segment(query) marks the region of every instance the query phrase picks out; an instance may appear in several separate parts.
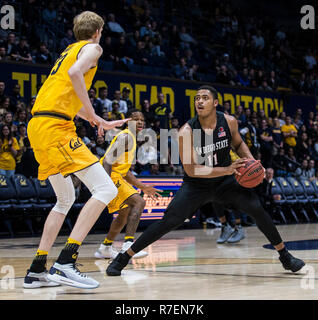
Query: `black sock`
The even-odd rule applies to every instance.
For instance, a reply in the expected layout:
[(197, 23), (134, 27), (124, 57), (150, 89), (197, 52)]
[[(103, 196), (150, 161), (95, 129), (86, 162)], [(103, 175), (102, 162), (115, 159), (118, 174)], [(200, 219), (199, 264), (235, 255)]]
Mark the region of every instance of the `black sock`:
[(131, 257), (127, 252), (124, 252), (123, 255), (125, 258), (129, 260)]
[(60, 254), (56, 262), (60, 264), (62, 264), (75, 263), (78, 255), (78, 250), (80, 246), (79, 244), (75, 243), (71, 243), (68, 241), (63, 249)]
[(33, 261), (30, 267), (29, 271), (32, 272), (37, 273), (41, 273), (45, 271), (46, 269), (47, 256), (46, 255), (42, 255), (40, 256), (36, 256)]
[(286, 255), (288, 252), (287, 248), (286, 247), (282, 248), (284, 249), (278, 250), (279, 255), (282, 256)]

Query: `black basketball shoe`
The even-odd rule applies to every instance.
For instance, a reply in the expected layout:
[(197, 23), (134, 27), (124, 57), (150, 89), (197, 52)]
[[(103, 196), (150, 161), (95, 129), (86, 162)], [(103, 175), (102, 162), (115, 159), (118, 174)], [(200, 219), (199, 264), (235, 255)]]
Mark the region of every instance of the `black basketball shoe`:
[(279, 259), (281, 262), (285, 270), (291, 270), (292, 272), (296, 272), (300, 270), (304, 265), (305, 267), (305, 262), (300, 259), (293, 257), (287, 250), (287, 252), (280, 256)]
[(124, 253), (119, 253), (116, 257), (110, 264), (106, 270), (106, 274), (109, 276), (119, 276), (121, 275), (121, 271), (126, 267), (130, 259), (129, 255)]

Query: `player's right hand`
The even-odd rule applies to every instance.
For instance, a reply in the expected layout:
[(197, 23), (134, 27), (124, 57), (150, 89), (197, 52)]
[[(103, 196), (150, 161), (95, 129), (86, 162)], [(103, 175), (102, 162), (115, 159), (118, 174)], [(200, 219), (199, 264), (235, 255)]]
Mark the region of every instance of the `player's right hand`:
[(92, 127), (97, 127), (98, 134), (99, 136), (103, 136), (104, 135), (103, 122), (107, 122), (105, 120), (95, 114), (91, 115), (93, 116), (87, 118), (88, 123), (89, 122)]
[(118, 120), (110, 121), (106, 121), (104, 120), (103, 124), (103, 128), (104, 130), (108, 130), (112, 129), (116, 127), (120, 127), (124, 125), (126, 122), (131, 120), (131, 118), (126, 118), (128, 119)]

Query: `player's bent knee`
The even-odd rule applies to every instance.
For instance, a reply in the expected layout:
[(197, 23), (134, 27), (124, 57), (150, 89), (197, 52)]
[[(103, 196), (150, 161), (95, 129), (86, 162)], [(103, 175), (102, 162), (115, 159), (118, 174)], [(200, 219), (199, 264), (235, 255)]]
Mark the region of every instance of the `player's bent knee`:
[(118, 190), (114, 184), (108, 184), (106, 183), (95, 187), (92, 191), (92, 197), (106, 204), (106, 205), (117, 196), (118, 192)]
[(61, 213), (65, 215), (68, 213), (72, 206), (75, 201), (75, 189), (74, 192), (63, 195), (57, 195), (57, 201), (55, 205), (52, 210)]

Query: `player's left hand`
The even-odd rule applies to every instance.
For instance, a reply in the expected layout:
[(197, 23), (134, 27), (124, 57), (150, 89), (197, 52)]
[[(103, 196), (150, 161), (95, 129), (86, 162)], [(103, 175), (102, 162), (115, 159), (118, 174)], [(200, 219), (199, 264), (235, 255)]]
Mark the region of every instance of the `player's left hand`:
[(160, 193), (158, 192), (163, 192), (163, 190), (157, 189), (153, 187), (150, 185), (145, 185), (145, 186), (142, 190), (142, 191), (153, 199), (154, 199), (155, 201), (156, 197), (161, 197)]

